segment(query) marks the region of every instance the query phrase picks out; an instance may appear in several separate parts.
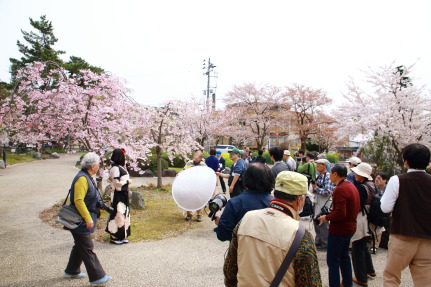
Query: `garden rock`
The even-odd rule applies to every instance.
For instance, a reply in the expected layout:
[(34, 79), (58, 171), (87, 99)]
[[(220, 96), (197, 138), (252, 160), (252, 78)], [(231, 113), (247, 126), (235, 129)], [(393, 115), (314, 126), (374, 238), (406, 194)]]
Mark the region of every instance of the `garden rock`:
[(129, 169), (131, 170), (128, 170), (130, 178), (131, 177), (139, 177), (143, 175), (139, 173), (140, 172), (133, 169)]
[(131, 201), (130, 206), (134, 209), (139, 209), (137, 210), (145, 209), (145, 203), (143, 195), (138, 191), (132, 191)]
[(6, 167), (5, 162), (2, 160), (0, 160), (0, 169), (5, 169)]
[(42, 156), (40, 152), (36, 152), (33, 154), (33, 158), (38, 159), (42, 159)]
[(140, 176), (145, 177), (154, 177), (154, 175), (152, 171), (148, 169), (149, 170), (145, 170), (145, 172)]
[(165, 177), (176, 177), (177, 173), (175, 170), (169, 169), (167, 169), (163, 171), (162, 176)]
[(59, 154), (55, 152), (51, 154), (49, 158), (54, 159), (58, 159), (61, 157), (58, 155)]

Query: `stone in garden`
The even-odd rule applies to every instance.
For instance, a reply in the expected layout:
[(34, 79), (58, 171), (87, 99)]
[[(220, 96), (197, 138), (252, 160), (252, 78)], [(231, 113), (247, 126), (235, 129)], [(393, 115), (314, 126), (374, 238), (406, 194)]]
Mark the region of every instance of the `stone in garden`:
[(145, 170), (145, 172), (140, 176), (145, 177), (154, 177), (154, 175), (152, 171), (148, 169), (149, 170)]
[(131, 201), (130, 206), (134, 209), (144, 209), (145, 207), (145, 203), (143, 195), (138, 191), (132, 191)]
[(0, 169), (5, 169), (6, 168), (5, 163), (3, 160), (0, 160)]
[(42, 156), (40, 152), (36, 152), (33, 154), (33, 158), (38, 159), (42, 159)]
[(175, 170), (169, 169), (167, 169), (162, 172), (162, 177), (176, 177), (177, 173)]
[(54, 159), (58, 159), (61, 157), (58, 155), (59, 154), (55, 152), (51, 154), (49, 158)]
[(140, 172), (133, 169), (129, 169), (131, 170), (128, 170), (130, 178), (131, 177), (139, 177), (142, 175), (138, 173)]

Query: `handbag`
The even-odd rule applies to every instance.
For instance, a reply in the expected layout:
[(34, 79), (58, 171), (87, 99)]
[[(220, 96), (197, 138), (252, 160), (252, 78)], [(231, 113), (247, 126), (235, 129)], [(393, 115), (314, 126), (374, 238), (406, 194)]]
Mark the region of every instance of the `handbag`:
[(83, 222), (83, 218), (77, 210), (75, 206), (71, 205), (65, 205), (67, 201), (70, 194), (70, 189), (69, 192), (64, 202), (62, 207), (59, 212), (57, 219), (57, 221), (65, 226), (66, 228), (71, 229), (75, 229)]
[(297, 232), (294, 238), (294, 240), (285, 258), (282, 263), (273, 280), (270, 286), (270, 287), (274, 287), (279, 286), (279, 285), (288, 269), (291, 263), (299, 248), (299, 246), (304, 236), (305, 232), (305, 227), (299, 223), (299, 227)]

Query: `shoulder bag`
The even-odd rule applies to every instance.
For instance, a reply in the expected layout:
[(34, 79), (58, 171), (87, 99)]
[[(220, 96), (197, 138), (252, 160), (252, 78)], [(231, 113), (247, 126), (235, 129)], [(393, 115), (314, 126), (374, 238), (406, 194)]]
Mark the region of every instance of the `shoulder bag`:
[(71, 229), (75, 229), (82, 223), (83, 219), (83, 218), (78, 211), (75, 206), (71, 205), (65, 205), (67, 201), (70, 194), (70, 189), (69, 192), (64, 202), (62, 207), (59, 212), (57, 219), (57, 221), (64, 225), (66, 228)]

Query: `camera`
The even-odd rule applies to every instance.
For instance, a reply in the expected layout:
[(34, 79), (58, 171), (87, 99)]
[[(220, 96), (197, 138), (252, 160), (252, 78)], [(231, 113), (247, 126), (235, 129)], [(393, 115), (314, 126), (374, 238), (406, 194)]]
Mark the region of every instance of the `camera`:
[(227, 200), (226, 197), (221, 194), (217, 194), (213, 199), (209, 200), (208, 205), (210, 212), (207, 216), (211, 218), (212, 221), (213, 219), (214, 221), (216, 212), (220, 211), (227, 204)]
[(110, 206), (106, 205), (105, 201), (102, 200), (104, 199), (99, 199), (97, 203), (97, 207), (100, 209), (102, 209), (106, 211), (110, 214), (112, 214), (114, 212), (114, 208)]
[(321, 209), (321, 212), (315, 216), (313, 220), (316, 225), (319, 225), (321, 222), (317, 219), (321, 216), (330, 214), (330, 210), (327, 206), (323, 206)]

